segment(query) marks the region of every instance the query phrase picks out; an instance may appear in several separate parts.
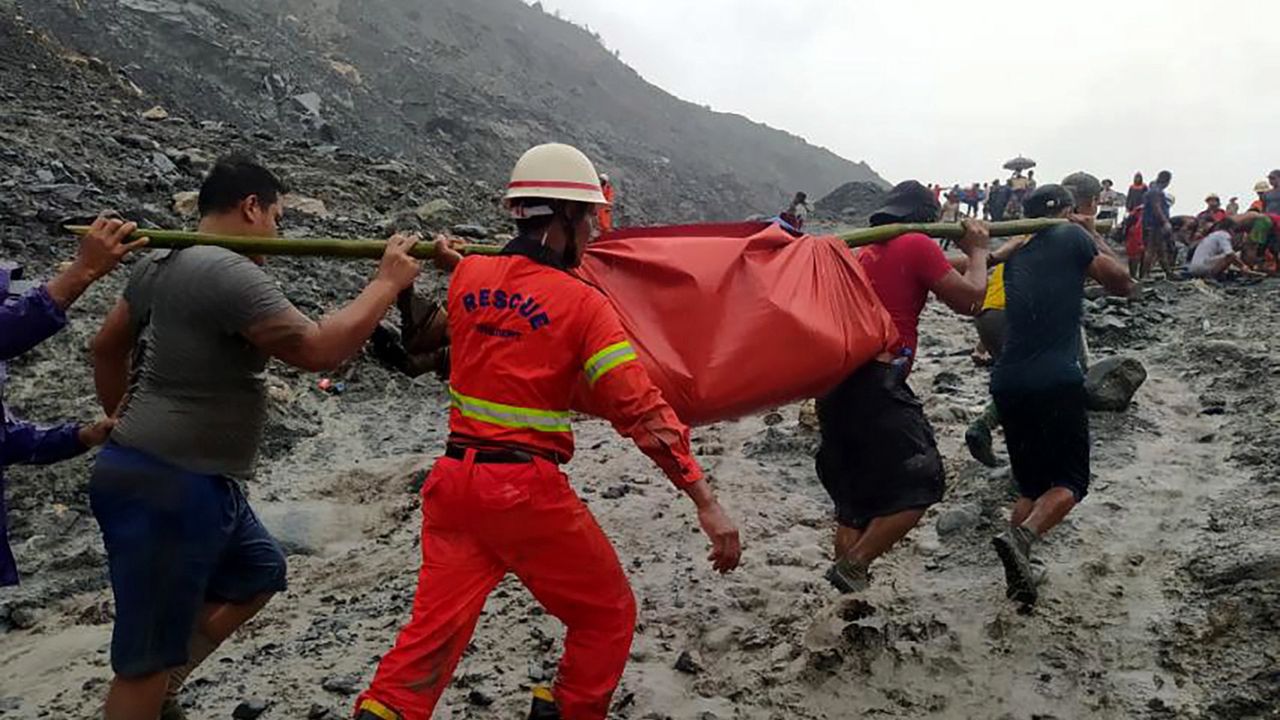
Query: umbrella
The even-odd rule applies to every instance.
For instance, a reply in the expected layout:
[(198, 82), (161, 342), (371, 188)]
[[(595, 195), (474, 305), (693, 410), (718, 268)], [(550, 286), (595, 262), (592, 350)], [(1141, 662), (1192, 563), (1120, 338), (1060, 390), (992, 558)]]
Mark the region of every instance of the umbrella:
[(1037, 163), (1033, 160), (1022, 156), (1019, 156), (1003, 164), (1004, 169), (1017, 172), (1028, 170), (1035, 167)]

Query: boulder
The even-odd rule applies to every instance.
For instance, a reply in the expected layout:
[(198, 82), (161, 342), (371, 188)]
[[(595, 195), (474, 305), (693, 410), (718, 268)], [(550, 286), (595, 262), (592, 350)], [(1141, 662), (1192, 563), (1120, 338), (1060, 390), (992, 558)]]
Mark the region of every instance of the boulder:
[(313, 116), (320, 116), (322, 105), (322, 99), (316, 92), (308, 92), (302, 94), (296, 95), (291, 98), (298, 108)]
[(439, 226), (447, 224), (457, 216), (457, 210), (454, 205), (445, 199), (434, 199), (416, 208), (415, 213), (423, 223)]
[(199, 191), (185, 191), (174, 194), (172, 198), (172, 207), (174, 212), (181, 217), (190, 218), (195, 217), (198, 213), (198, 207)]
[(1135, 394), (1147, 378), (1147, 372), (1143, 364), (1135, 358), (1127, 357), (1111, 357), (1094, 364), (1089, 370), (1086, 379), (1085, 386), (1089, 409), (1097, 411), (1111, 411), (1118, 412), (1127, 410)]
[(285, 196), (284, 205), (285, 208), (309, 216), (323, 218), (327, 218), (332, 215), (328, 210), (323, 201), (316, 199), (291, 193)]
[(149, 121), (162, 121), (168, 119), (170, 116), (168, 112), (162, 107), (157, 105), (142, 113), (142, 118)]
[(153, 152), (150, 160), (153, 167), (162, 174), (167, 175), (172, 174), (177, 172), (177, 167), (164, 152)]
[(490, 231), (485, 227), (474, 224), (458, 224), (451, 227), (452, 234), (463, 237), (478, 239), (487, 239), (490, 235)]

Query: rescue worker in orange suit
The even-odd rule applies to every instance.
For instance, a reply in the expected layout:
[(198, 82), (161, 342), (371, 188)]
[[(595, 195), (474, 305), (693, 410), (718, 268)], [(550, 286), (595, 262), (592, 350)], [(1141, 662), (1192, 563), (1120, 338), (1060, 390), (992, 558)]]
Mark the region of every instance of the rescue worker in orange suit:
[(516, 164), (505, 200), (518, 225), (518, 236), (497, 256), (460, 258), (441, 240), (436, 246), (456, 263), (446, 302), (452, 343), (450, 432), (445, 454), (436, 461), (423, 486), (422, 568), (410, 620), (380, 664), (370, 688), (357, 701), (357, 720), (424, 720), (430, 717), (470, 640), (487, 596), (507, 573), (514, 573), (549, 612), (568, 626), (555, 689), (535, 688), (531, 718), (604, 719), (629, 655), (636, 614), (634, 597), (613, 547), (559, 468), (574, 452), (569, 410), (572, 393), (583, 382), (618, 432), (629, 437), (696, 505), (700, 525), (712, 543), (709, 559), (721, 574), (736, 568), (740, 554), (739, 530), (720, 505), (691, 453), (689, 433), (651, 381), (627, 339), (615, 310), (603, 294), (567, 272), (579, 264), (586, 246), (597, 232), (595, 208), (606, 203), (590, 159), (571, 146), (552, 144), (532, 148)]
[(608, 175), (603, 173), (599, 175), (600, 186), (605, 202), (596, 207), (598, 227), (601, 232), (610, 232), (613, 228), (613, 205), (615, 198), (615, 190)]

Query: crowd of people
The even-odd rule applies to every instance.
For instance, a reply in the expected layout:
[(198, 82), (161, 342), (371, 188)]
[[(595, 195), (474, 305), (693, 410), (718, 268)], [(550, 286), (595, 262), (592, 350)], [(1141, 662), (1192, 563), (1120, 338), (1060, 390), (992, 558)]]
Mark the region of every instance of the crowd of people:
[(1038, 188), (1034, 170), (1029, 169), (1025, 171), (1017, 170), (1003, 182), (998, 178), (989, 183), (973, 183), (962, 188), (958, 183), (947, 189), (938, 183), (927, 187), (941, 204), (940, 221), (955, 222), (962, 218), (978, 218), (997, 222), (1024, 218), (1024, 203), (1028, 196)]
[[(739, 532), (694, 459), (687, 429), (654, 387), (606, 297), (571, 274), (609, 217), (611, 186), (583, 153), (565, 145), (534, 147), (516, 163), (504, 202), (519, 232), (499, 255), (462, 257), (448, 238), (436, 238), (436, 267), (451, 274), (446, 317), (450, 348), (448, 442), (423, 484), (422, 568), (409, 619), (354, 709), (358, 720), (424, 720), (431, 716), (476, 628), (486, 597), (511, 572), (568, 628), (555, 689), (536, 688), (530, 718), (604, 719), (628, 658), (637, 608), (612, 545), (559, 468), (574, 454), (569, 398), (583, 379), (618, 432), (630, 438), (694, 504), (716, 572), (732, 572), (742, 556)], [(1210, 197), (1205, 211), (1190, 219), (1170, 215), (1172, 174), (1165, 170), (1147, 187), (1138, 176), (1126, 195), (1085, 172), (1039, 186), (1031, 172), (959, 193), (909, 180), (894, 187), (869, 222), (874, 226), (961, 217), (965, 229), (954, 258), (926, 234), (908, 233), (858, 251), (855, 258), (897, 329), (896, 341), (817, 401), (821, 440), (814, 467), (835, 508), (833, 560), (825, 576), (841, 593), (866, 589), (876, 561), (909, 534), (946, 491), (945, 463), (909, 375), (921, 349), (917, 324), (930, 294), (975, 324), (992, 357), (991, 403), (966, 438), (976, 458), (993, 464), (992, 429), (1002, 427), (1018, 495), (1007, 525), (991, 539), (1011, 599), (1035, 604), (1044, 575), (1033, 562), (1037, 547), (1090, 492), (1090, 449), (1081, 318), (1085, 282), (1091, 278), (1112, 294), (1129, 296), (1154, 259), (1165, 266), (1176, 237), (1191, 248), (1191, 274), (1251, 273), (1280, 256), (1280, 171), (1274, 172), (1252, 209), (1236, 215)], [(0, 455), (6, 463), (52, 463), (101, 445), (88, 485), (92, 510), (102, 530), (115, 606), (106, 720), (181, 719), (177, 695), (196, 668), (287, 585), (285, 554), (255, 515), (241, 484), (253, 475), (266, 416), (264, 369), (271, 358), (310, 372), (335, 367), (358, 353), (422, 268), (408, 252), (418, 238), (397, 235), (390, 239), (377, 274), (354, 300), (318, 322), (292, 305), (257, 259), (212, 246), (154, 252), (134, 263), (125, 289), (92, 343), (93, 373), (105, 420), (41, 429), (5, 416)], [(0, 360), (17, 357), (60, 329), (75, 298), (147, 240), (133, 240), (136, 224), (102, 216), (82, 240), (76, 261), (48, 283), (24, 285), (16, 268), (0, 273)], [(218, 161), (199, 191), (200, 232), (275, 237), (286, 189), (270, 170), (249, 158), (233, 156)], [(1097, 229), (1097, 218), (1117, 217), (1127, 212), (1122, 234), (1141, 229), (1140, 264), (1129, 268)], [(1012, 216), (1069, 220), (992, 248), (986, 222)], [(0, 585), (18, 581), (12, 556), (0, 542)], [(802, 227), (808, 199), (799, 193), (787, 213)]]
[(1247, 278), (1280, 273), (1280, 170), (1272, 170), (1266, 179), (1255, 184), (1256, 199), (1241, 213), (1238, 197), (1230, 197), (1225, 207), (1216, 192), (1205, 197), (1205, 207), (1195, 215), (1172, 215), (1173, 198), (1169, 191), (1173, 174), (1163, 170), (1149, 186), (1140, 174), (1136, 175), (1126, 198), (1126, 217), (1115, 231), (1118, 238), (1123, 238), (1132, 276), (1137, 279), (1150, 278), (1153, 267), (1158, 265), (1166, 278), (1189, 277), (1221, 279), (1235, 277)]
[[(1205, 208), (1194, 215), (1173, 215), (1172, 173), (1164, 170), (1148, 185), (1142, 173), (1136, 173), (1126, 192), (1117, 191), (1112, 180), (1102, 179), (1096, 218), (1113, 224), (1108, 238), (1123, 244), (1132, 278), (1146, 280), (1157, 266), (1166, 278), (1189, 277), (1213, 278), (1248, 277), (1280, 273), (1280, 170), (1273, 171), (1253, 187), (1257, 197), (1242, 211), (1239, 196), (1231, 196), (1225, 205), (1216, 193), (1205, 198)], [(945, 188), (937, 183), (927, 187), (941, 203), (940, 221), (955, 222), (967, 217), (999, 222), (1024, 218), (1026, 198), (1037, 188), (1034, 170), (1015, 171), (1009, 179)]]

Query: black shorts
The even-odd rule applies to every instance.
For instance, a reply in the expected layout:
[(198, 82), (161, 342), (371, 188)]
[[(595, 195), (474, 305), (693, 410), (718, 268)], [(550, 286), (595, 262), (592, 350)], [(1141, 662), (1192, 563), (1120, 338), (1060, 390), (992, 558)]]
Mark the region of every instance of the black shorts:
[(922, 405), (906, 383), (894, 377), (889, 364), (872, 362), (856, 371), (817, 404), (822, 441), (815, 461), (819, 478), (835, 504), (837, 521), (844, 527), (865, 528), (873, 519), (912, 509), (922, 509), (941, 501), (945, 487), (945, 472), (933, 430), (924, 414)]
[(1081, 383), (1044, 390), (993, 393), (1005, 434), (1013, 475), (1021, 496), (1034, 500), (1055, 487), (1063, 487), (1072, 491), (1078, 502), (1087, 495), (1090, 479), (1090, 442), (1085, 390)]

